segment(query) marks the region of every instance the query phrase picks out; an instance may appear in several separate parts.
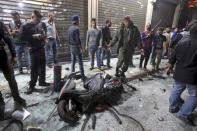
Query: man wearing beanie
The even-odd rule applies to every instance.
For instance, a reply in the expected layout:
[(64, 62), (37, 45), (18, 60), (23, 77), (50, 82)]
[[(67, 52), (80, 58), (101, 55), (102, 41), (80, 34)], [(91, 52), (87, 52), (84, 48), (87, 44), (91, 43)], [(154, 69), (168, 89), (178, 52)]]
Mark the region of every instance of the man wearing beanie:
[(74, 72), (75, 72), (75, 68), (76, 60), (78, 59), (79, 66), (82, 78), (82, 81), (84, 81), (86, 77), (85, 78), (83, 63), (83, 57), (82, 55), (84, 51), (84, 47), (83, 49), (80, 38), (79, 23), (79, 16), (74, 15), (73, 17), (72, 15), (72, 24), (69, 28), (68, 31), (69, 43), (71, 55), (71, 71)]
[(27, 94), (31, 94), (34, 91), (36, 91), (35, 86), (39, 76), (39, 86), (50, 86), (50, 84), (45, 81), (46, 72), (45, 61), (45, 51), (44, 47), (46, 42), (46, 33), (47, 31), (45, 23), (41, 22), (42, 15), (41, 15), (39, 11), (35, 10), (34, 10), (32, 14), (32, 16), (31, 21), (23, 26), (22, 25), (21, 32), (21, 37), (22, 39), (27, 41), (30, 48), (31, 69), (31, 79), (29, 83), (29, 87), (27, 91)]

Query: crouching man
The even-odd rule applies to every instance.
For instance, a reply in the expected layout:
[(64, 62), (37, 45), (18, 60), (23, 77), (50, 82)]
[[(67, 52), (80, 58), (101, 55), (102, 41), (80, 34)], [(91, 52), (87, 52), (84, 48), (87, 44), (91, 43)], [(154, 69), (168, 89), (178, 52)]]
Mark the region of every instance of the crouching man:
[[(169, 111), (172, 113), (177, 113), (176, 117), (187, 123), (191, 125), (195, 125), (192, 118), (193, 118), (192, 113), (197, 106), (197, 21), (194, 21), (190, 23), (190, 37), (183, 38), (177, 45), (174, 52), (173, 52), (169, 62), (170, 63), (168, 71), (168, 74), (172, 69), (175, 63), (176, 65), (174, 75), (174, 79), (175, 79), (169, 100), (170, 102), (170, 106)], [(187, 88), (189, 95), (184, 104), (184, 102), (180, 97), (183, 92), (186, 88)]]

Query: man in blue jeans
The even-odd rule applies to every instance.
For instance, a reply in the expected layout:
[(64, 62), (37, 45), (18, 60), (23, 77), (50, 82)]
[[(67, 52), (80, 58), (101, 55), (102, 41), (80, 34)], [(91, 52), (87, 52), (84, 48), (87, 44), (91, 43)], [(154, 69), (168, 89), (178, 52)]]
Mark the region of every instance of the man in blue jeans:
[(102, 35), (101, 30), (98, 29), (96, 24), (96, 20), (94, 17), (91, 21), (92, 28), (89, 31), (88, 29), (86, 40), (86, 51), (88, 48), (89, 47), (90, 56), (91, 66), (90, 70), (93, 70), (94, 68), (94, 59), (96, 53), (97, 65), (97, 66), (100, 70), (101, 68), (101, 59), (102, 43)]
[(81, 72), (82, 80), (83, 82), (86, 78), (84, 72), (83, 61), (82, 52), (83, 54), (84, 50), (82, 46), (80, 38), (79, 25), (79, 17), (77, 16), (73, 16), (72, 19), (72, 23), (73, 25), (69, 27), (68, 32), (69, 38), (68, 36), (70, 49), (71, 55), (71, 68), (72, 72), (75, 72), (75, 68), (76, 60), (78, 59), (80, 71)]
[(49, 68), (52, 68), (52, 64), (57, 64), (58, 60), (57, 62), (57, 51), (56, 47), (57, 43), (57, 35), (56, 28), (54, 20), (54, 16), (53, 12), (49, 12), (48, 15), (48, 19), (47, 19), (43, 22), (46, 24), (47, 30), (47, 42), (45, 47), (46, 63)]
[(12, 35), (13, 41), (15, 45), (16, 54), (18, 67), (20, 75), (21, 74), (23, 74), (23, 55), (24, 57), (25, 63), (25, 67), (26, 67), (28, 72), (29, 72), (30, 66), (30, 61), (29, 50), (27, 46), (27, 43), (25, 41), (21, 40), (19, 35), (19, 31), (21, 27), (21, 26), (25, 24), (25, 21), (20, 19), (20, 17), (19, 13), (14, 11), (14, 12), (11, 13), (12, 17), (13, 20), (9, 23), (10, 33)]
[[(189, 24), (190, 30), (190, 37), (183, 38), (177, 45), (174, 52), (173, 52), (169, 62), (168, 74), (173, 68), (173, 65), (176, 64), (175, 69), (174, 76), (175, 82), (174, 82), (172, 91), (169, 99), (170, 105), (169, 111), (172, 113), (177, 113), (176, 117), (187, 123), (191, 125), (195, 125), (192, 113), (197, 106), (197, 21), (194, 21)], [(189, 94), (188, 98), (185, 102), (181, 99), (181, 95), (185, 89), (187, 89)]]

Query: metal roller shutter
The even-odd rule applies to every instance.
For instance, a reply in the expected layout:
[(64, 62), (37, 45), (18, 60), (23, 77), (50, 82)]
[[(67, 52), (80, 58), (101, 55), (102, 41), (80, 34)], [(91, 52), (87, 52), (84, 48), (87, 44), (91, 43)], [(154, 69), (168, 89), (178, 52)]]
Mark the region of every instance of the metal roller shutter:
[[(121, 22), (125, 15), (129, 15), (133, 21), (135, 25), (137, 25), (140, 31), (142, 31), (144, 28), (146, 16), (148, 0), (115, 0), (117, 1), (111, 0), (98, 0), (98, 25), (101, 26), (105, 25), (106, 18), (107, 19), (111, 19), (112, 21), (112, 35), (113, 35), (115, 30), (119, 27)], [(114, 54), (116, 53), (114, 49), (112, 53)]]
[(85, 40), (85, 36), (87, 28), (88, 10), (88, 2), (85, 0), (76, 0), (78, 1), (72, 0), (0, 0), (0, 5), (1, 3), (0, 10), (0, 20), (2, 20), (6, 23), (8, 23), (11, 19), (11, 17), (10, 12), (15, 10), (16, 11), (17, 11), (21, 14), (21, 18), (27, 20), (31, 17), (31, 12), (35, 9), (40, 10), (42, 14), (43, 14), (46, 19), (47, 15), (47, 12), (50, 10), (54, 11), (55, 15), (55, 18), (56, 26), (60, 40), (63, 45), (63, 47), (59, 48), (58, 51), (59, 60), (61, 61), (65, 61), (69, 59), (70, 57), (68, 42), (68, 37), (67, 32), (68, 28), (71, 23), (70, 21), (72, 15), (76, 14), (80, 16), (80, 24), (81, 38), (83, 43)]

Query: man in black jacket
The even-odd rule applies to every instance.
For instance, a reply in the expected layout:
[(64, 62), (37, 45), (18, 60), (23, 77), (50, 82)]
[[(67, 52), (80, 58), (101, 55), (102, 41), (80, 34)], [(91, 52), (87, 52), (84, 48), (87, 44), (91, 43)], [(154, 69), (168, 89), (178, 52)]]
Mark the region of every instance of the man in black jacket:
[[(191, 125), (195, 125), (192, 119), (192, 113), (197, 106), (197, 21), (193, 21), (189, 26), (190, 26), (190, 36), (188, 37), (183, 38), (177, 45), (174, 52), (173, 52), (169, 62), (169, 67), (168, 72), (173, 69), (174, 64), (176, 64), (174, 75), (174, 79), (175, 81), (173, 85), (173, 87), (170, 98), (169, 99), (170, 103), (170, 107), (169, 111), (172, 113), (177, 113), (176, 115), (178, 118)], [(180, 97), (183, 92), (186, 88), (187, 88), (189, 95), (184, 104), (183, 100)]]
[(109, 20), (106, 20), (106, 25), (102, 30), (102, 47), (101, 62), (101, 66), (104, 66), (103, 60), (104, 61), (106, 55), (107, 63), (107, 67), (110, 68), (111, 68), (110, 63), (111, 55), (111, 51), (108, 47), (108, 44), (109, 46), (111, 40), (112, 40), (110, 29), (110, 28), (112, 24), (113, 23)]
[[(0, 70), (2, 71), (5, 78), (8, 82), (9, 86), (11, 90), (12, 95), (14, 99), (15, 105), (15, 109), (18, 105), (23, 106), (27, 105), (26, 104), (25, 100), (19, 96), (18, 86), (17, 85), (14, 75), (14, 73), (12, 65), (16, 63), (16, 53), (14, 47), (7, 30), (3, 22), (0, 22)], [(0, 120), (4, 120), (5, 118), (4, 114), (5, 105), (1, 92), (0, 93)], [(8, 58), (6, 52), (4, 48), (4, 44), (7, 44), (11, 53), (11, 63), (9, 63)]]
[(34, 10), (32, 14), (32, 17), (31, 22), (28, 23), (23, 26), (22, 27), (20, 32), (21, 34), (21, 38), (26, 41), (28, 42), (28, 46), (30, 47), (30, 51), (31, 69), (31, 79), (29, 83), (29, 87), (27, 91), (27, 94), (31, 94), (34, 90), (35, 91), (37, 90), (35, 88), (38, 77), (39, 77), (39, 86), (50, 86), (50, 84), (45, 82), (46, 70), (45, 63), (45, 51), (44, 47), (46, 42), (46, 31), (47, 31), (45, 23), (41, 22), (42, 15), (41, 15), (39, 11), (35, 10)]

